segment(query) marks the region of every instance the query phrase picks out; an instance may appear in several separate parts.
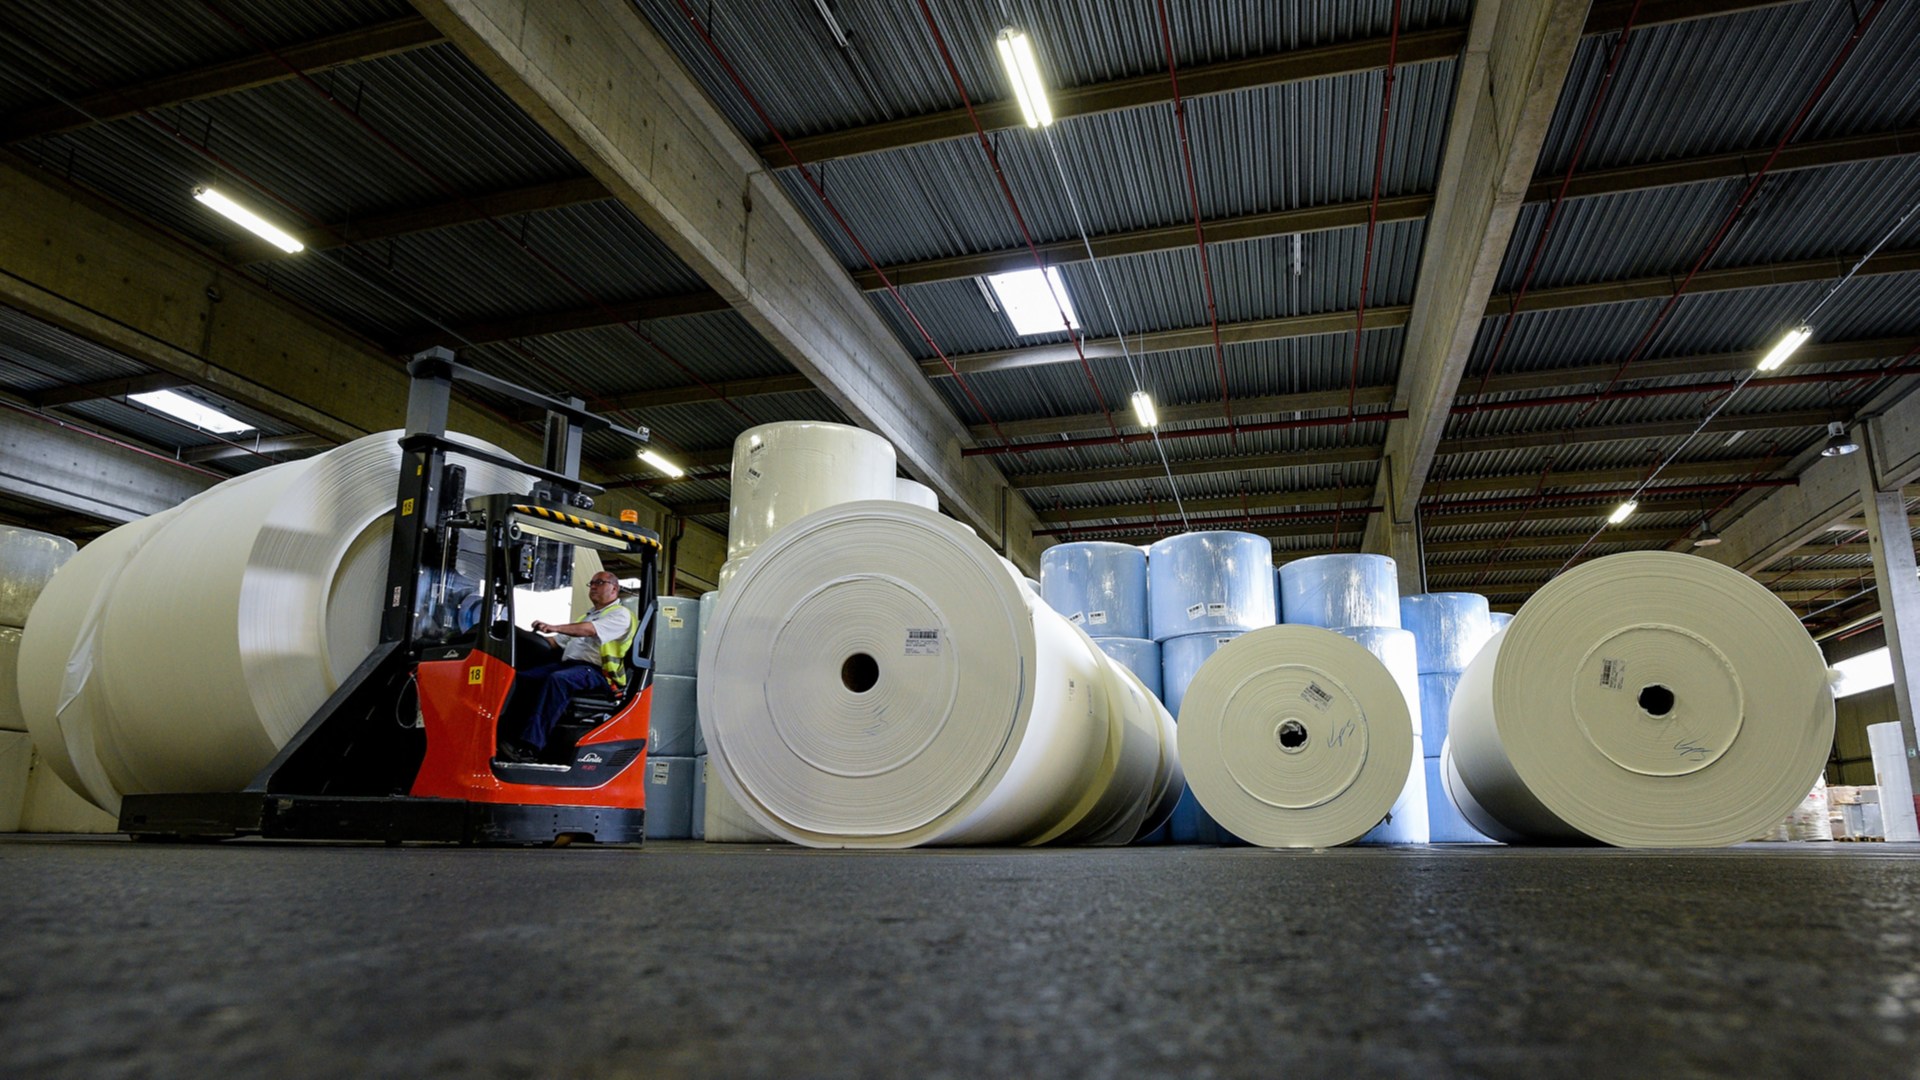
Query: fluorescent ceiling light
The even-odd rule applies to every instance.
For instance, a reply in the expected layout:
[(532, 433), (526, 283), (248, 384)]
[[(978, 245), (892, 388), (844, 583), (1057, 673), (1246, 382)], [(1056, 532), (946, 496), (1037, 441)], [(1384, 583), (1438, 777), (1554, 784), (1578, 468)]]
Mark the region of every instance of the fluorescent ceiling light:
[(1010, 27), (1000, 31), (996, 44), (1001, 61), (1015, 90), (1015, 94), (1028, 128), (1049, 126), (1054, 119), (1030, 40), (1026, 34)]
[(1637, 501), (1629, 499), (1618, 505), (1608, 518), (1608, 524), (1618, 524), (1624, 521), (1634, 513), (1638, 507)]
[(158, 412), (177, 418), (203, 430), (222, 435), (233, 434), (254, 430), (253, 426), (169, 389), (150, 392), (131, 394), (130, 399)]
[(1829, 671), (1835, 697), (1845, 697), (1892, 685), (1894, 678), (1889, 648), (1883, 648), (1838, 662)]
[(1810, 326), (1803, 325), (1788, 332), (1771, 348), (1759, 362), (1757, 366), (1759, 371), (1769, 371), (1777, 369), (1811, 336), (1812, 330)]
[(1062, 314), (1068, 327), (1078, 330), (1080, 325), (1057, 268), (1049, 267), (1043, 272), (1036, 269), (987, 276), (987, 281), (999, 301), (1000, 307), (1020, 336), (1032, 336), (1063, 332)]
[(639, 458), (658, 471), (670, 477), (677, 478), (685, 476), (685, 470), (653, 450), (649, 449), (639, 452)]
[(195, 199), (227, 217), (287, 253), (299, 253), (305, 245), (288, 233), (216, 190), (208, 187), (198, 187), (194, 193)]
[(1137, 420), (1141, 426), (1150, 429), (1156, 428), (1158, 423), (1157, 411), (1151, 395), (1146, 390), (1136, 390), (1131, 396), (1131, 401)]

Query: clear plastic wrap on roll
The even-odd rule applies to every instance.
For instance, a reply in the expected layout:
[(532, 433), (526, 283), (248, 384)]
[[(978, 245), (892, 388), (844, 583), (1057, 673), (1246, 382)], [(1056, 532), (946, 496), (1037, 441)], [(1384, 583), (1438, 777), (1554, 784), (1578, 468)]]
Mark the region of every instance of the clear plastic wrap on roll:
[[(1449, 715), (1450, 789), (1467, 820), (1494, 838), (1554, 842), (1594, 840), (1625, 847), (1704, 847), (1737, 843), (1767, 831), (1802, 799), (1820, 774), (1831, 747), (1835, 709), (1824, 660), (1797, 617), (1755, 579), (1707, 559), (1670, 552), (1635, 552), (1602, 558), (1567, 571), (1535, 592), (1509, 626), (1482, 650), (1462, 676)], [(1475, 806), (1497, 825), (1491, 829), (1475, 816)]]
[(0, 526), (0, 626), (22, 628), (36, 600), (54, 574), (76, 552), (76, 544), (62, 537), (21, 527)]
[(785, 525), (826, 507), (852, 501), (897, 498), (896, 454), (883, 437), (855, 427), (814, 421), (790, 421), (754, 426), (736, 437), (732, 460), (728, 544), (729, 561), (752, 552)]
[(1167, 639), (1161, 643), (1162, 682), (1162, 699), (1171, 713), (1178, 719), (1187, 688), (1206, 660), (1226, 644), (1240, 636), (1241, 632), (1192, 635)]
[(1439, 672), (1418, 675), (1422, 741), (1430, 756), (1436, 757), (1447, 733), (1448, 712), (1460, 678), (1459, 673)]
[(934, 511), (938, 511), (938, 496), (930, 487), (909, 479), (896, 478), (894, 499)]
[(1155, 542), (1149, 552), (1149, 631), (1146, 635), (1158, 640), (1209, 632), (1248, 631), (1276, 623), (1270, 542), (1263, 537), (1238, 532), (1212, 531), (1188, 533)]
[(645, 835), (647, 840), (679, 840), (691, 838), (696, 779), (696, 760), (689, 756), (649, 756), (644, 764), (645, 808)]
[(1490, 632), (1496, 633), (1505, 628), (1511, 621), (1513, 617), (1512, 613), (1494, 612), (1489, 612), (1489, 618)]
[[(1428, 801), (1429, 843), (1493, 843), (1491, 839), (1473, 827), (1454, 804), (1446, 789), (1443, 775), (1444, 761), (1441, 756), (1429, 756), (1422, 761)], [(1427, 745), (1429, 750), (1436, 746), (1444, 748), (1444, 743)]]
[(701, 604), (698, 600), (682, 597), (665, 597), (658, 600), (654, 653), (655, 672), (664, 675), (693, 676), (697, 674)]
[(1149, 639), (1140, 638), (1094, 637), (1094, 643), (1109, 657), (1123, 665), (1137, 677), (1157, 700), (1164, 701), (1162, 675), (1162, 657), (1160, 644)]
[(1417, 746), (1405, 693), (1382, 662), (1357, 643), (1324, 629), (1289, 624), (1250, 632), (1228, 643), (1209, 659), (1187, 690), (1178, 728), (1181, 763), (1199, 805), (1230, 833), (1259, 846), (1319, 848), (1351, 843), (1378, 826), (1406, 796)]
[[(774, 834), (812, 847), (900, 847), (927, 844), (1032, 843), (1080, 811), (1114, 749), (1103, 671), (1111, 665), (1086, 637), (1034, 597), (986, 544), (938, 514), (891, 500), (838, 505), (788, 525), (761, 547), (717, 603), (702, 652), (701, 668), (726, 673), (699, 686), (714, 784), (729, 791), (748, 815)], [(1144, 789), (1128, 795), (1146, 802), (1153, 792)]]
[(730, 558), (725, 561), (716, 575), (717, 591), (725, 590), (746, 564), (748, 556), (743, 555)]
[(1041, 593), (1050, 607), (1093, 637), (1142, 638), (1148, 637), (1147, 590), (1148, 557), (1132, 545), (1103, 542), (1080, 542), (1056, 545), (1045, 550), (1041, 557)]
[(674, 757), (693, 757), (697, 744), (697, 678), (690, 676), (659, 675), (653, 681), (647, 753)]
[(1280, 566), (1278, 574), (1280, 620), (1286, 623), (1326, 628), (1357, 627), (1402, 627), (1396, 563), (1389, 556), (1368, 554), (1330, 554), (1295, 560)]
[[(1419, 729), (1415, 727), (1414, 759), (1410, 765), (1407, 783), (1386, 820), (1362, 837), (1357, 844), (1422, 844), (1428, 842), (1428, 811), (1422, 761), (1424, 751)], [(1406, 699), (1411, 719), (1422, 716), (1419, 677), (1416, 672), (1415, 644), (1412, 632), (1392, 627), (1341, 627), (1333, 631), (1363, 646), (1387, 667)]]
[(1488, 603), (1484, 595), (1462, 592), (1412, 594), (1400, 599), (1401, 625), (1414, 633), (1418, 646), (1418, 663), (1420, 674), (1464, 671), (1492, 635)]
[(1034, 578), (1023, 577), (1023, 581), (1035, 597), (1042, 597), (1042, 587), (1040, 582)]

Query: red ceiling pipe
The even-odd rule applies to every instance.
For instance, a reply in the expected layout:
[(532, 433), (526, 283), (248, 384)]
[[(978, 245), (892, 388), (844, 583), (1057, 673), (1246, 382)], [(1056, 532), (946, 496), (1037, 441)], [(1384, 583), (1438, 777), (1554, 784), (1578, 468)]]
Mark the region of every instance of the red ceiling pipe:
[[(1034, 536), (1047, 536), (1129, 533), (1148, 534), (1170, 530), (1181, 532), (1237, 526), (1250, 526), (1335, 520), (1336, 510), (1312, 510), (1287, 513), (1260, 515), (1234, 515), (1210, 518), (1190, 518), (1186, 528), (1170, 521), (1163, 524), (1146, 524), (1136, 523), (1099, 526), (1066, 526), (1035, 530)], [(1346, 514), (1358, 517), (1380, 512), (1380, 507), (1370, 507), (1346, 509)]]
[[(1639, 494), (1642, 499), (1652, 501), (1671, 496), (1743, 491), (1798, 486), (1797, 478), (1748, 480), (1642, 489)], [(1508, 506), (1518, 503), (1535, 501), (1532, 495), (1509, 496), (1439, 502), (1421, 501), (1422, 511), (1440, 516), (1466, 510)], [(1587, 501), (1601, 502), (1633, 496), (1634, 488), (1617, 488), (1596, 491), (1566, 492), (1541, 496), (1538, 501), (1550, 505), (1563, 505)]]
[[(1184, 439), (1244, 433), (1346, 425), (1352, 422), (1346, 415), (1250, 424), (1237, 424), (1173, 431), (1162, 430), (1156, 433), (1161, 440)], [(1156, 432), (1141, 432), (1116, 436), (1101, 436), (1086, 438), (1066, 438), (1042, 442), (986, 447), (963, 448), (962, 456), (993, 456), (1034, 451), (1121, 444), (1153, 440)], [(1363, 422), (1405, 419), (1409, 414), (1404, 410), (1363, 413), (1357, 419)]]
[(1371, 269), (1374, 253), (1377, 218), (1387, 145), (1393, 90), (1396, 73), (1397, 41), (1401, 22), (1402, 0), (1394, 0), (1387, 62), (1384, 73), (1383, 91), (1375, 152), (1375, 162), (1352, 353), (1347, 419), (1350, 424), (1356, 421), (1355, 404), (1363, 341), (1364, 321), (1370, 285)]
[[(1454, 405), (1451, 413), (1459, 414), (1606, 401), (1733, 391), (1743, 384), (1738, 380), (1672, 386), (1646, 387), (1624, 390), (1601, 391), (1477, 404)], [(1865, 381), (1920, 374), (1920, 366), (1903, 366), (1889, 369), (1869, 369), (1808, 373), (1770, 378), (1754, 378), (1746, 383), (1747, 388), (1763, 390), (1776, 387)]]

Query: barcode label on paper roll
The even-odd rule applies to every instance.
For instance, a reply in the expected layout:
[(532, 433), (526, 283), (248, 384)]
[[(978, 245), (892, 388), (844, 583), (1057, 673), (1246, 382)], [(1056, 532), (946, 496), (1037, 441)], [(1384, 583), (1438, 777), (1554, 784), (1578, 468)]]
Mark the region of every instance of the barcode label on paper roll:
[(1318, 711), (1325, 712), (1333, 702), (1333, 698), (1331, 694), (1314, 682), (1310, 682), (1301, 692), (1301, 698)]
[(677, 617), (669, 616), (667, 623), (670, 628), (679, 629), (684, 627), (684, 619)]
[(1216, 646), (1224, 646), (1234, 640), (1234, 635), (1216, 637)]
[(1082, 625), (1086, 620), (1084, 614), (1080, 612), (1075, 612), (1068, 616), (1068, 621), (1075, 625)]
[(652, 782), (657, 785), (663, 785), (669, 782), (671, 767), (671, 762), (657, 760), (652, 763)]
[(1616, 691), (1623, 688), (1624, 682), (1625, 660), (1603, 659), (1601, 669), (1600, 682), (1603, 687)]
[(1189, 620), (1200, 618), (1206, 613), (1206, 605), (1203, 603), (1188, 606), (1186, 610), (1186, 615)]
[(1209, 616), (1222, 617), (1226, 616), (1229, 612), (1229, 608), (1227, 604), (1223, 602), (1211, 602), (1206, 605), (1206, 612)]
[(1103, 610), (1087, 612), (1087, 622), (1091, 625), (1105, 625), (1108, 621), (1108, 616), (1107, 612)]
[(932, 656), (940, 654), (940, 631), (936, 628), (910, 628), (906, 631), (905, 656)]

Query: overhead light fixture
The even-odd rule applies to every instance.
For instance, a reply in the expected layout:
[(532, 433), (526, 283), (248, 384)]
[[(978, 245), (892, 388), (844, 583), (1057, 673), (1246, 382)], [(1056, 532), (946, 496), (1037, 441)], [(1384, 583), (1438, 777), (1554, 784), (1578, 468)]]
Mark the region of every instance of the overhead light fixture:
[(1637, 510), (1638, 504), (1636, 500), (1628, 499), (1617, 506), (1608, 518), (1608, 525), (1615, 525), (1624, 521)]
[(1831, 457), (1846, 455), (1856, 452), (1859, 448), (1858, 444), (1852, 439), (1844, 422), (1835, 421), (1828, 424), (1828, 441), (1821, 451), (1822, 456)]
[(1131, 396), (1131, 401), (1136, 418), (1141, 426), (1150, 429), (1156, 428), (1158, 423), (1157, 411), (1151, 395), (1146, 390), (1136, 390)]
[(1716, 546), (1722, 543), (1722, 539), (1718, 533), (1712, 529), (1708, 521), (1703, 520), (1699, 532), (1692, 541), (1692, 547), (1701, 548)]
[[(1069, 328), (1079, 330), (1080, 325), (1058, 269), (1050, 266), (1043, 272), (1038, 268), (988, 276), (986, 281), (998, 299), (1000, 309), (1008, 318), (1017, 334), (1027, 336), (1060, 333)], [(1067, 324), (1062, 324), (1063, 314)]]
[(203, 186), (195, 189), (194, 198), (289, 254), (303, 251), (305, 245), (290, 234), (267, 221), (259, 215), (215, 189)]
[(996, 42), (998, 54), (1012, 84), (1026, 124), (1030, 128), (1049, 126), (1054, 120), (1029, 37), (1019, 30), (1009, 27), (1001, 31)]
[(1761, 371), (1771, 371), (1780, 368), (1792, 354), (1811, 337), (1812, 329), (1809, 325), (1802, 325), (1786, 333), (1763, 357), (1756, 367)]
[(170, 389), (129, 395), (130, 400), (214, 434), (227, 435), (254, 430), (254, 426)]
[(640, 452), (638, 456), (644, 462), (656, 470), (672, 478), (679, 478), (685, 476), (685, 470), (653, 450), (648, 449)]

